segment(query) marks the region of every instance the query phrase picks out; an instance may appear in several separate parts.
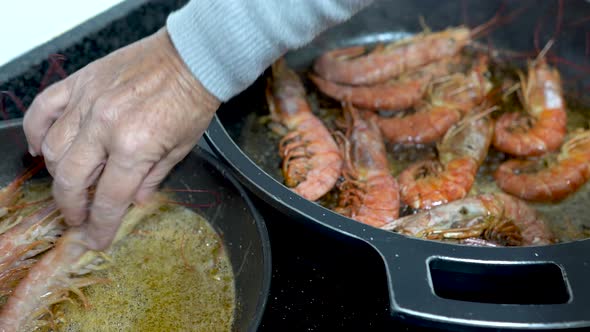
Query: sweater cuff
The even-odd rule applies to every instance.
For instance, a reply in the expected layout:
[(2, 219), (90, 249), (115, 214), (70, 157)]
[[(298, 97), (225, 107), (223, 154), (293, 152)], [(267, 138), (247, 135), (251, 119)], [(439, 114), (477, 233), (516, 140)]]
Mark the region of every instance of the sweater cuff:
[(171, 39), (182, 59), (194, 75), (209, 92), (224, 102), (246, 89), (275, 61), (287, 51), (305, 45), (326, 29), (349, 18), (373, 0), (191, 0), (186, 6), (170, 15), (167, 20), (167, 28)]

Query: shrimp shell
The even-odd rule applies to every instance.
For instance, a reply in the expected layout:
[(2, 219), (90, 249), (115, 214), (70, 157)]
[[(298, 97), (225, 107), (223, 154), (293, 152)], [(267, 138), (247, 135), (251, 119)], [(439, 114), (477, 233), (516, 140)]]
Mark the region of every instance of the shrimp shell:
[(12, 181), (6, 186), (0, 190), (0, 218), (5, 216), (11, 211), (8, 211), (8, 207), (16, 202), (21, 194), (20, 190), (24, 182), (31, 178), (33, 176), (45, 166), (45, 162), (37, 162), (31, 167), (27, 169), (19, 176)]
[(562, 147), (562, 151), (555, 162), (551, 162), (548, 167), (537, 168), (539, 161), (513, 159), (505, 162), (497, 169), (494, 175), (498, 186), (504, 191), (526, 200), (542, 202), (556, 202), (564, 199), (576, 191), (590, 179), (590, 131), (576, 131)]
[(385, 138), (391, 143), (412, 144), (426, 144), (434, 142), (441, 138), (448, 130), (451, 126), (460, 120), (462, 115), (460, 111), (452, 108), (442, 106), (438, 107), (432, 107), (428, 105), (418, 109), (415, 113), (401, 117), (396, 116), (389, 118), (385, 118), (381, 117), (378, 122)]
[(431, 62), (455, 55), (470, 41), (471, 31), (464, 27), (457, 27), (434, 33), (424, 33), (377, 48), (368, 54), (364, 55), (366, 49), (362, 46), (358, 46), (330, 51), (323, 54), (314, 63), (314, 71), (325, 79), (333, 82), (354, 85), (366, 85), (382, 83), (402, 73), (418, 68)]
[(0, 285), (2, 285), (0, 292), (0, 296), (9, 294), (13, 290), (15, 284), (19, 282), (31, 266), (31, 262), (36, 260), (33, 257), (52, 248), (57, 240), (65, 230), (65, 226), (61, 217), (55, 205), (51, 203), (41, 208), (36, 212), (24, 218), (17, 224), (5, 233), (0, 235)]
[[(30, 331), (42, 326), (54, 324), (53, 320), (52, 305), (69, 299), (69, 293), (73, 292), (81, 299), (85, 306), (90, 306), (80, 288), (107, 281), (99, 278), (85, 277), (84, 275), (98, 268), (105, 260), (106, 254), (89, 250), (85, 244), (86, 234), (80, 227), (69, 228), (59, 240), (55, 248), (47, 253), (31, 268), (29, 273), (19, 284), (0, 311), (0, 332)], [(134, 226), (159, 208), (165, 200), (159, 195), (155, 195), (150, 201), (140, 206), (132, 206), (125, 216), (115, 238), (107, 252), (130, 232)]]
[(499, 150), (517, 156), (538, 156), (558, 149), (564, 141), (567, 130), (566, 126), (567, 118), (559, 72), (555, 69), (549, 67), (545, 60), (541, 58), (529, 64), (528, 77), (528, 82), (521, 75), (521, 84), (523, 92), (524, 105), (527, 111), (526, 115), (521, 113), (513, 112), (502, 115), (497, 121), (493, 143), (494, 147)]
[(411, 107), (420, 101), (426, 92), (429, 85), (432, 80), (438, 77), (448, 75), (450, 71), (450, 67), (458, 62), (457, 58), (449, 59), (448, 58), (435, 62), (415, 71), (402, 76), (397, 79), (385, 83), (367, 86), (351, 86), (343, 85), (323, 79), (319, 76), (311, 74), (310, 78), (323, 93), (335, 99), (352, 103), (354, 106), (370, 110), (378, 110), (382, 109), (391, 110), (399, 110)]
[(272, 66), (273, 78), (268, 82), (266, 94), (268, 103), (273, 121), (286, 127), (289, 132), (281, 140), (279, 150), (283, 163), (282, 167), (286, 185), (300, 195), (309, 200), (315, 201), (324, 195), (334, 187), (341, 171), (342, 165), (342, 159), (337, 145), (332, 136), (321, 120), (313, 114), (307, 101), (303, 85), (297, 74), (287, 67), (285, 60), (281, 58)]
[(398, 219), (380, 227), (383, 229), (397, 232), (402, 234), (433, 239), (462, 239), (475, 238), (486, 235), (486, 231), (497, 227), (498, 223), (486, 223), (487, 218), (493, 218), (499, 220), (510, 220), (519, 230), (509, 227), (503, 228), (511, 232), (518, 232), (514, 234), (502, 234), (502, 236), (521, 239), (521, 245), (545, 245), (555, 243), (556, 239), (544, 220), (534, 209), (518, 198), (501, 193), (485, 194), (466, 198), (436, 207), (432, 209)]
[(363, 223), (376, 227), (380, 226), (397, 218), (399, 214), (399, 185), (389, 170), (386, 149), (382, 139), (381, 134), (375, 120), (375, 115), (365, 112), (366, 118), (362, 118), (358, 111), (351, 105), (345, 105), (344, 111), (349, 123), (348, 133), (344, 139), (344, 154), (346, 162), (343, 171), (345, 180), (340, 187), (341, 192), (338, 206), (335, 210), (344, 215)]
[(464, 119), (464, 121), (447, 132), (442, 142), (438, 147), (439, 157), (438, 161), (420, 161), (410, 166), (399, 175), (398, 180), (400, 184), (402, 200), (413, 209), (427, 209), (465, 197), (473, 185), (478, 168), (484, 160), (491, 142), (493, 131), (493, 122), (487, 114), (483, 117), (476, 115)]
[(439, 84), (434, 85), (428, 96), (428, 102), (418, 106), (416, 112), (402, 117), (395, 116), (388, 118), (380, 117), (378, 123), (385, 137), (389, 142), (407, 144), (421, 144), (432, 143), (439, 139), (447, 132), (449, 128), (483, 101), (492, 88), (491, 82), (486, 77), (488, 70), (488, 57), (482, 56), (478, 59), (468, 74), (456, 74)]

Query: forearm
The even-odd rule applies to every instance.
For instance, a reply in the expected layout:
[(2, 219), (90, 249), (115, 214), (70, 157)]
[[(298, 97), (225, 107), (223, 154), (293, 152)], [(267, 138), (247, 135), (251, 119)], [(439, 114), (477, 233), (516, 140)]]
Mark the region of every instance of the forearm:
[(222, 101), (226, 101), (248, 87), (266, 68), (287, 51), (303, 46), (324, 30), (349, 18), (374, 0), (192, 0), (185, 7), (168, 17), (167, 28), (173, 42), (181, 57), (192, 72), (209, 91)]

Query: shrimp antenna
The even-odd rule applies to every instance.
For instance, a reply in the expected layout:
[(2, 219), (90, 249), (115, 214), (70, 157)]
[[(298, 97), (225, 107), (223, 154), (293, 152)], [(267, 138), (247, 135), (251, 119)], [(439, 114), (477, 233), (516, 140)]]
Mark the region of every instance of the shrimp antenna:
[[(7, 98), (7, 99), (12, 101), (19, 111), (20, 110), (23, 114), (26, 112), (26, 108), (24, 104), (21, 99), (16, 96), (13, 92), (9, 91), (0, 91), (0, 99), (2, 99)], [(7, 120), (8, 115), (4, 109), (2, 111), (3, 115)]]
[[(562, 151), (566, 152), (571, 150), (575, 148), (581, 144), (587, 142), (590, 137), (590, 131), (586, 130), (579, 130), (575, 132), (574, 133), (571, 139), (564, 143), (562, 147)], [(561, 153), (558, 157), (558, 159), (561, 159), (562, 155)]]
[(506, 100), (508, 96), (517, 91), (521, 87), (521, 83), (519, 82), (520, 83), (516, 83), (509, 88), (503, 93), (501, 98), (502, 100)]
[(338, 131), (335, 134), (335, 139), (336, 137), (341, 141), (339, 144), (342, 156), (344, 157), (344, 161), (346, 164), (346, 168), (343, 172), (345, 178), (348, 179), (357, 175), (354, 175), (359, 173), (355, 166), (352, 162), (351, 152), (352, 148), (350, 142), (346, 136), (342, 132)]
[(188, 207), (201, 208), (206, 208), (213, 207), (218, 205), (222, 202), (222, 198), (220, 193), (214, 190), (204, 189), (181, 189), (163, 188), (160, 192), (169, 193), (183, 193), (196, 194), (200, 193), (212, 195), (214, 199), (213, 201), (205, 203), (188, 203), (180, 201), (166, 199), (162, 199), (162, 202), (170, 204), (174, 204)]
[(495, 105), (494, 105), (480, 112), (478, 112), (474, 115), (474, 119), (477, 120), (482, 118), (486, 116), (499, 109), (499, 106)]
[(499, 109), (499, 107), (497, 106), (493, 106), (481, 111), (476, 111), (472, 114), (466, 117), (452, 129), (451, 129), (447, 132), (450, 132), (449, 136), (451, 136), (457, 133), (462, 131), (467, 125), (473, 121), (477, 121), (489, 115), (490, 114), (494, 111)]
[(477, 38), (480, 34), (483, 34), (486, 30), (490, 28), (498, 21), (499, 21), (499, 12), (498, 12), (488, 21), (475, 28), (472, 30), (471, 35), (473, 38)]
[(352, 132), (352, 128), (359, 120), (359, 116), (358, 111), (347, 98), (347, 100), (343, 102), (342, 103), (343, 112), (345, 120), (347, 124), (347, 131), (345, 135), (350, 136)]
[(59, 79), (64, 79), (68, 76), (62, 66), (63, 62), (67, 59), (64, 55), (58, 54), (53, 54), (48, 57), (49, 66), (39, 85), (39, 92), (43, 91), (50, 84), (50, 80), (53, 75), (56, 74), (61, 78)]
[(419, 18), (419, 23), (422, 28), (423, 29), (425, 33), (430, 33), (431, 31), (430, 27), (427, 24), (423, 15), (420, 15)]
[(507, 23), (513, 20), (531, 5), (525, 5), (519, 8), (504, 16), (499, 15), (503, 10), (505, 6), (504, 1), (501, 6), (496, 13), (491, 19), (484, 23), (472, 29), (471, 34), (471, 38), (475, 39), (487, 32), (491, 32), (493, 27), (497, 24)]
[(545, 56), (549, 51), (555, 42), (555, 39), (553, 38), (551, 39), (550, 39), (544, 47), (539, 53), (535, 61), (536, 62), (545, 57)]

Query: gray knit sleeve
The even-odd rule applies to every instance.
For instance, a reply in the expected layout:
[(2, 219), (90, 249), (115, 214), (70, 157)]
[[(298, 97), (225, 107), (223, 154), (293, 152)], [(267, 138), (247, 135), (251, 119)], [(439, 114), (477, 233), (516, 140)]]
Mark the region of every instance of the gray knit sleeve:
[(209, 91), (222, 101), (226, 101), (251, 85), (268, 66), (289, 50), (303, 46), (329, 27), (346, 20), (374, 0), (191, 0), (187, 5), (169, 16), (167, 22), (167, 28), (173, 43), (184, 61), (192, 72)]

